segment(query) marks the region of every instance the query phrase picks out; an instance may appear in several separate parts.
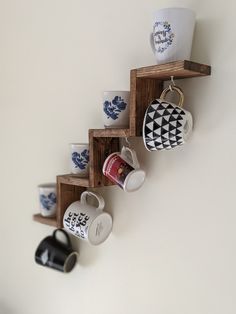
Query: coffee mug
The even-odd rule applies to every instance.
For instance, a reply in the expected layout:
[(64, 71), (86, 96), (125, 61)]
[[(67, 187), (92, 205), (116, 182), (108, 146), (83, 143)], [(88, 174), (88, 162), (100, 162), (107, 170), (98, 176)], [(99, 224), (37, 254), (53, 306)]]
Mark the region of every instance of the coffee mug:
[(83, 143), (74, 143), (70, 144), (70, 169), (71, 173), (76, 174), (80, 177), (87, 177), (89, 173), (89, 144)]
[(130, 92), (128, 91), (105, 91), (103, 94), (103, 118), (104, 126), (107, 128), (129, 128), (129, 102)]
[(50, 217), (55, 215), (56, 214), (57, 204), (57, 193), (56, 184), (54, 183), (45, 183), (47, 184), (42, 184), (38, 186), (39, 193), (39, 197), (40, 211), (42, 216), (46, 217)]
[[(151, 151), (172, 149), (185, 143), (191, 134), (193, 125), (193, 121), (191, 113), (186, 110), (182, 108), (184, 97), (182, 90), (178, 87), (169, 85), (162, 93), (159, 99), (154, 100), (147, 109), (144, 117), (143, 126), (143, 138), (144, 144), (147, 150)], [(177, 92), (180, 97), (179, 104), (177, 105), (165, 100), (166, 94), (171, 91), (171, 90)]]
[(113, 182), (123, 189), (124, 191), (128, 192), (132, 192), (138, 190), (142, 185), (145, 179), (145, 172), (142, 170), (140, 168), (136, 153), (133, 149), (124, 146), (121, 151), (121, 153), (117, 152), (113, 153), (107, 157), (104, 163), (103, 168), (103, 174)]
[[(102, 196), (89, 191), (84, 191), (81, 195), (80, 201), (77, 201), (71, 204), (66, 210), (63, 219), (63, 224), (65, 229), (72, 234), (77, 237), (88, 242), (93, 245), (97, 245), (105, 241), (111, 232), (112, 228), (112, 219), (111, 215), (103, 211), (105, 204), (104, 200)], [(88, 196), (92, 197), (96, 199), (98, 203), (97, 207), (92, 206), (87, 203), (87, 198)]]
[[(68, 235), (64, 230), (60, 229), (56, 229), (51, 236), (49, 236), (42, 240), (38, 246), (35, 253), (35, 262), (41, 265), (66, 273), (71, 271), (75, 265), (77, 260), (78, 253), (72, 249), (71, 242)], [(63, 242), (57, 239), (57, 233), (62, 233), (65, 238), (66, 243)]]
[(153, 31), (150, 38), (151, 46), (156, 58), (158, 64), (172, 61), (183, 60), (189, 60), (191, 56), (192, 45), (195, 23), (195, 12), (189, 9), (185, 8), (165, 8), (157, 11), (154, 15), (153, 27)]

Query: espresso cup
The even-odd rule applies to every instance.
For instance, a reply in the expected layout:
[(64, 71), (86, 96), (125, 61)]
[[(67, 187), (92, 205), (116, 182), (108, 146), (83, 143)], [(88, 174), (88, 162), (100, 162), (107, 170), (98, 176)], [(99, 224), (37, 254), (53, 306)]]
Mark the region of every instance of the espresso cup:
[(72, 174), (75, 174), (79, 176), (77, 177), (87, 177), (89, 173), (89, 144), (83, 143), (73, 143), (71, 144), (70, 145), (70, 170)]
[(195, 12), (187, 8), (165, 8), (159, 10), (155, 12), (153, 22), (153, 31), (150, 38), (151, 46), (156, 58), (158, 64), (172, 61), (183, 60), (189, 60), (191, 56), (192, 45), (195, 23)]
[[(112, 228), (112, 219), (111, 215), (103, 211), (105, 204), (104, 200), (102, 196), (89, 191), (84, 191), (81, 195), (80, 201), (77, 201), (71, 204), (66, 210), (63, 219), (63, 225), (66, 230), (75, 236), (79, 238), (88, 242), (93, 245), (98, 245), (105, 241), (111, 232)], [(88, 196), (95, 198), (98, 202), (98, 206), (96, 207), (88, 204), (87, 199)]]
[[(77, 260), (78, 253), (73, 250), (72, 248), (70, 239), (68, 235), (64, 230), (60, 229), (56, 229), (51, 236), (49, 236), (42, 240), (38, 246), (35, 253), (35, 262), (40, 265), (44, 266), (66, 273), (71, 271), (75, 265)], [(57, 233), (62, 233), (65, 238), (66, 243), (62, 242), (61, 240), (57, 239)]]
[(121, 153), (117, 152), (113, 153), (107, 157), (104, 163), (103, 168), (103, 174), (111, 181), (116, 184), (126, 192), (132, 192), (138, 190), (142, 186), (145, 179), (145, 172), (142, 170), (140, 168), (136, 153), (133, 149), (124, 146), (121, 151)]
[[(144, 144), (147, 150), (151, 151), (162, 150), (169, 150), (184, 144), (188, 139), (192, 131), (193, 121), (191, 113), (186, 110), (182, 108), (184, 97), (182, 90), (178, 87), (171, 85), (163, 91), (159, 99), (154, 100), (147, 109), (144, 117), (143, 126), (143, 138)], [(170, 90), (177, 92), (180, 97), (179, 104), (177, 105), (165, 100), (166, 95)]]
[(39, 197), (40, 211), (42, 216), (46, 217), (50, 217), (55, 215), (56, 214), (57, 204), (57, 194), (56, 183), (46, 183), (38, 186), (39, 193)]
[(103, 118), (104, 126), (107, 128), (129, 128), (129, 102), (130, 92), (128, 91), (106, 91), (104, 92), (103, 93)]

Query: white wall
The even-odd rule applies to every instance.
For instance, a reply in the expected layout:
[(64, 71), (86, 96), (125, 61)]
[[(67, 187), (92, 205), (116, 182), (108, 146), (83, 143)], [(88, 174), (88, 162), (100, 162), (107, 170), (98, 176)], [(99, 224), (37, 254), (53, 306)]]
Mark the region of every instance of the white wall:
[[(0, 314), (80, 313), (93, 314), (190, 314), (232, 314), (236, 312), (235, 295), (236, 263), (235, 242), (235, 209), (236, 107), (235, 102), (236, 44), (234, 31), (236, 27), (235, 12), (236, 6), (234, 1), (180, 1), (102, 0), (98, 1), (54, 0), (0, 0), (0, 142), (1, 146), (0, 163)], [(147, 172), (147, 181), (140, 191), (132, 194), (125, 194), (117, 186), (100, 190), (107, 201), (107, 209), (114, 217), (114, 231), (105, 243), (98, 247), (94, 247), (73, 241), (80, 251), (79, 265), (69, 274), (64, 274), (41, 267), (34, 263), (34, 252), (40, 240), (52, 232), (52, 228), (32, 221), (32, 214), (37, 212), (37, 184), (55, 180), (55, 175), (68, 172), (68, 142), (87, 142), (87, 129), (102, 127), (101, 108), (101, 94), (102, 90), (129, 89), (129, 69), (156, 63), (148, 43), (153, 10), (169, 6), (186, 6), (195, 10), (198, 18), (192, 56), (192, 60), (212, 65), (212, 76), (180, 81), (186, 96), (186, 106), (194, 115), (194, 132), (188, 144), (174, 151), (150, 153), (145, 150), (141, 138), (132, 141)]]

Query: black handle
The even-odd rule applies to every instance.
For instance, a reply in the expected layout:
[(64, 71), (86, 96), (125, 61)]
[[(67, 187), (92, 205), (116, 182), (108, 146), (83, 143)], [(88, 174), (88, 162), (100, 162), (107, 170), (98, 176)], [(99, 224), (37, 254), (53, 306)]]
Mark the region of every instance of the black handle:
[[(67, 233), (62, 229), (56, 229), (55, 231), (54, 229), (53, 236), (55, 239), (56, 240), (67, 246), (69, 249), (72, 247), (70, 238), (69, 237)], [(65, 243), (61, 241), (56, 238), (56, 234), (58, 231), (63, 233), (66, 239), (67, 243), (66, 245)]]

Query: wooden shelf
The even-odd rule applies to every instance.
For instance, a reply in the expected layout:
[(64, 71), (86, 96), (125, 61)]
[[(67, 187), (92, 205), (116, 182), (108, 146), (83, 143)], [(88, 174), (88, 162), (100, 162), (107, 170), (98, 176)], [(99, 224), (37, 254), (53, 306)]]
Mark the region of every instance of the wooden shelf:
[(170, 80), (172, 75), (175, 80), (187, 78), (207, 76), (211, 74), (211, 67), (207, 65), (185, 60), (138, 68), (130, 71), (130, 106), (129, 129), (89, 129), (89, 178), (80, 178), (76, 175), (68, 174), (57, 176), (57, 189), (58, 209), (56, 218), (45, 218), (38, 214), (34, 215), (33, 219), (38, 222), (53, 226), (58, 228), (63, 226), (62, 222), (64, 213), (67, 207), (73, 202), (80, 199), (81, 193), (89, 187), (99, 187), (113, 185), (102, 173), (102, 168), (105, 160), (111, 153), (119, 151), (119, 138), (126, 137), (131, 137), (142, 136), (142, 125), (146, 109), (153, 100), (159, 97), (163, 89), (163, 81)]
[(57, 221), (56, 217), (44, 217), (40, 214), (34, 214), (33, 216), (33, 220), (38, 222), (44, 224), (55, 227), (57, 227)]
[(177, 61), (164, 64), (145, 67), (140, 68), (136, 69), (136, 77), (139, 78), (154, 78), (162, 80), (170, 80), (170, 76), (174, 76), (174, 79), (179, 79), (195, 77), (202, 76), (210, 75), (211, 73), (211, 67), (207, 65), (185, 60), (183, 61)]
[(57, 176), (58, 182), (61, 183), (71, 185), (86, 187), (89, 187), (89, 178), (81, 178), (77, 176), (79, 175), (69, 174), (64, 174), (66, 175), (61, 175)]
[(164, 64), (145, 67), (131, 70), (130, 77), (130, 82), (131, 86), (130, 89), (131, 93), (130, 98), (130, 136), (142, 136), (142, 129), (143, 119), (147, 108), (151, 102), (155, 99), (159, 97), (163, 89), (163, 82), (166, 80), (170, 80), (172, 75), (175, 79), (179, 79), (211, 75), (211, 67), (207, 65), (201, 64), (194, 62), (185, 60), (181, 61), (172, 62)]
[(125, 137), (129, 137), (130, 135), (130, 129), (116, 129), (108, 128), (106, 129), (91, 129), (89, 130), (92, 137), (118, 137), (120, 138)]

